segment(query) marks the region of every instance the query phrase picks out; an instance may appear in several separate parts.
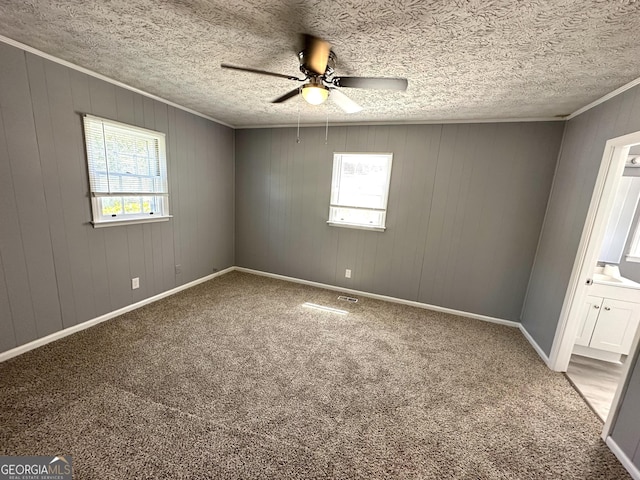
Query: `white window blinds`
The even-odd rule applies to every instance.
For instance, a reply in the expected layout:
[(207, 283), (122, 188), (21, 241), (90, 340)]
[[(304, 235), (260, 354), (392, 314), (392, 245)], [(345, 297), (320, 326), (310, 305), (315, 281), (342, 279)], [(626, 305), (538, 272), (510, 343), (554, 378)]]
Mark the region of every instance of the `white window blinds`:
[(139, 128), (89, 115), (84, 115), (84, 127), (91, 193), (95, 197), (118, 196), (116, 197), (151, 195), (158, 196), (168, 196), (168, 190), (166, 166), (165, 137), (164, 133)]

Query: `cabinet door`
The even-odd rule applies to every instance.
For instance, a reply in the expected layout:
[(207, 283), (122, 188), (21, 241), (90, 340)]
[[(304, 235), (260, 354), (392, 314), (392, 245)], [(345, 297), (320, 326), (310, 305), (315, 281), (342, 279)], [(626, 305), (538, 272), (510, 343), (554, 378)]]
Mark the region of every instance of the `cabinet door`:
[(590, 346), (599, 349), (622, 354), (629, 354), (632, 342), (637, 328), (640, 321), (640, 304), (609, 299), (605, 299), (600, 310), (600, 314), (592, 336)]
[(604, 299), (601, 297), (591, 296), (587, 296), (586, 299), (581, 316), (582, 321), (579, 328), (575, 344), (585, 346), (589, 346), (599, 313)]

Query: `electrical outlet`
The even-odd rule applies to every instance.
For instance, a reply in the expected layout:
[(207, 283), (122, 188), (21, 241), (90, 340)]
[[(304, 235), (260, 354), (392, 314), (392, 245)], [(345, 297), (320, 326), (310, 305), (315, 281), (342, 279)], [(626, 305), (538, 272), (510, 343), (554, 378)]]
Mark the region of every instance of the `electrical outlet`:
[(177, 264), (176, 266), (175, 264), (175, 273), (176, 275), (181, 274), (182, 270), (181, 268), (181, 264)]
[(345, 277), (347, 278), (351, 278), (351, 269), (346, 269), (345, 273)]
[(132, 289), (137, 289), (140, 287), (139, 278), (140, 277), (138, 277), (132, 278), (132, 282), (131, 280), (132, 285)]

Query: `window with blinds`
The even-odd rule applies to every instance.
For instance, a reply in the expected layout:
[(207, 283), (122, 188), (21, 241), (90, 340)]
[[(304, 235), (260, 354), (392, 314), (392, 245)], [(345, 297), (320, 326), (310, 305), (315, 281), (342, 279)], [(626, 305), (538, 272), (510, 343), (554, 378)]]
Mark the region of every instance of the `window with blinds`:
[(387, 204), (391, 173), (392, 153), (377, 154), (373, 153), (335, 153), (334, 157), (329, 219), (328, 223), (332, 225), (375, 230), (385, 230)]
[(92, 204), (94, 226), (164, 220), (169, 219), (165, 134), (85, 114), (83, 119)]

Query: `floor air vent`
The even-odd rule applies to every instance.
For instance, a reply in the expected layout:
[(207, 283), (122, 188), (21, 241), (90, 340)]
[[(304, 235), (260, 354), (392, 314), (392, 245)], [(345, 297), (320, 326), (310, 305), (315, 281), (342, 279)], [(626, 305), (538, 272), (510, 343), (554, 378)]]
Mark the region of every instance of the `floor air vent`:
[(354, 297), (343, 296), (339, 296), (338, 299), (352, 303), (357, 303), (358, 301), (358, 299)]

